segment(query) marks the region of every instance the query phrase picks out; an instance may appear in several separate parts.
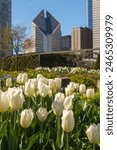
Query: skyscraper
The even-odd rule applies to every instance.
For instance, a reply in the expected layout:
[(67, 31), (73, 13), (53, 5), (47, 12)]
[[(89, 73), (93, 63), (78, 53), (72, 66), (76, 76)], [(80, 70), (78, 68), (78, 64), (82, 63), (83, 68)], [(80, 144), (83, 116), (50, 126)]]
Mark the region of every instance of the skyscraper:
[(11, 0), (0, 0), (0, 27), (12, 26), (11, 25)]
[(61, 27), (59, 22), (58, 22), (47, 10), (45, 15), (44, 10), (42, 10), (33, 21), (32, 24), (32, 39), (34, 47), (32, 50), (32, 52), (38, 52), (42, 51), (46, 52), (53, 51), (57, 51), (61, 50)]
[(87, 49), (91, 49), (92, 47), (92, 29), (80, 27), (75, 27), (77, 28), (73, 28), (72, 31), (72, 35), (71, 42), (72, 50), (78, 50)]
[(92, 0), (86, 0), (86, 26), (91, 29), (92, 29)]
[[(11, 0), (0, 0), (0, 40), (2, 38), (4, 30), (7, 28), (10, 28), (11, 26)], [(6, 56), (11, 55), (11, 51), (7, 49), (0, 47), (0, 58)]]
[(93, 48), (95, 49), (100, 48), (100, 0), (93, 0), (93, 5), (92, 3), (93, 7)]

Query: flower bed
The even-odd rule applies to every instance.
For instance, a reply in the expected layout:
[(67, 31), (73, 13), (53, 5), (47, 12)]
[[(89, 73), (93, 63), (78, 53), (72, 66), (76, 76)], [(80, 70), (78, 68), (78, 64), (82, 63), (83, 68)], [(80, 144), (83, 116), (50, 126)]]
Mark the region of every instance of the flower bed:
[[(43, 150), (57, 150), (61, 149), (66, 150), (79, 150), (84, 149), (88, 150), (95, 149), (97, 150), (101, 148), (99, 147), (100, 133), (100, 109), (99, 78), (99, 72), (93, 71), (81, 70), (79, 69), (73, 70), (69, 68), (65, 69), (57, 70), (53, 68), (50, 70), (42, 68), (41, 69), (37, 68), (36, 71), (32, 70), (27, 71), (27, 73), (11, 72), (1, 72), (1, 78), (0, 105), (0, 135), (1, 143), (0, 145), (2, 150), (6, 150), (9, 148), (13, 150), (21, 149), (24, 150), (34, 150), (38, 149)], [(66, 87), (61, 87), (63, 81), (61, 77), (65, 76), (71, 79), (71, 80)], [(79, 79), (75, 78), (79, 75)], [(89, 84), (89, 77), (91, 82)], [(45, 77), (42, 75), (48, 75)], [(83, 80), (81, 79), (85, 76)], [(95, 80), (95, 87), (94, 85)]]

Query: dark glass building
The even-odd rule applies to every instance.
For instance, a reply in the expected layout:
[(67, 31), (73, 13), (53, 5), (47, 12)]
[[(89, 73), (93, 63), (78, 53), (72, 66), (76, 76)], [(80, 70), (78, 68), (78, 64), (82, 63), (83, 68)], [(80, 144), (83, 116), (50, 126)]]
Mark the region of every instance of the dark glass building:
[(11, 0), (0, 0), (0, 27), (12, 26), (11, 25)]
[[(10, 27), (11, 29), (11, 0), (0, 0), (0, 40), (3, 36), (3, 34), (4, 30), (5, 30)], [(6, 48), (6, 49), (2, 47), (0, 47), (0, 58), (11, 55), (11, 51)]]
[(91, 29), (92, 29), (92, 0), (86, 0), (86, 26)]

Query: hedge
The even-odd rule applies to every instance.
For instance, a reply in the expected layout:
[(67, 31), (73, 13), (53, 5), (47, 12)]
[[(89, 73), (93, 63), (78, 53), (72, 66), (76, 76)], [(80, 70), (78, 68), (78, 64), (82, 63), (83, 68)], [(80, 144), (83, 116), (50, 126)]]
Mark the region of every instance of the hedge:
[(65, 53), (60, 54), (56, 53), (46, 54), (39, 54), (35, 53), (37, 54), (32, 53), (34, 54), (21, 55), (21, 54), (17, 56), (12, 56), (6, 57), (0, 60), (0, 69), (3, 70), (13, 71), (17, 70), (21, 71), (29, 69), (32, 69), (36, 68), (40, 66), (45, 67), (49, 67), (64, 66), (69, 66), (69, 67), (73, 66), (86, 67), (90, 69), (95, 68), (95, 64), (91, 62), (91, 63), (86, 64), (82, 61), (82, 57), (80, 55)]

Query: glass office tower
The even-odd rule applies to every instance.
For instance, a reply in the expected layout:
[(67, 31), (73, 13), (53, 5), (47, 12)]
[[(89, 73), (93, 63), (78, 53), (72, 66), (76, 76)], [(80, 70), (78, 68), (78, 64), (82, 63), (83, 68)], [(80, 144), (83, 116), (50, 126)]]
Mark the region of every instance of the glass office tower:
[(0, 27), (12, 26), (11, 25), (11, 0), (0, 0)]
[(92, 0), (86, 0), (86, 26), (91, 29), (92, 29)]

